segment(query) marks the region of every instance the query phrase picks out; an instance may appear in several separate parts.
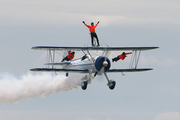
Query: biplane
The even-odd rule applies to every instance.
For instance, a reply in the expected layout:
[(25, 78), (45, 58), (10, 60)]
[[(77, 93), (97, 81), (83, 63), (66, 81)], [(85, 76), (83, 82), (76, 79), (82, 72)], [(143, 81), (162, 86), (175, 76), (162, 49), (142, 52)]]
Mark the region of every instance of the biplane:
[[(122, 72), (139, 72), (153, 70), (152, 68), (137, 68), (138, 63), (141, 51), (156, 49), (159, 47), (69, 47), (49, 46), (35, 46), (31, 49), (38, 50), (46, 50), (47, 52), (47, 59), (45, 65), (47, 66), (43, 68), (34, 68), (29, 70), (33, 71), (60, 72), (66, 72), (66, 76), (68, 76), (68, 73), (73, 72), (80, 73), (84, 73), (88, 74), (88, 75), (87, 79), (82, 81), (81, 84), (81, 88), (86, 91), (87, 85), (88, 85), (90, 81), (90, 77), (94, 74), (94, 76), (104, 74), (108, 82), (107, 85), (112, 91), (115, 87), (116, 83), (114, 80), (110, 80), (107, 75), (107, 73)], [(109, 57), (108, 59), (108, 53), (111, 51), (132, 51), (132, 53), (129, 68), (127, 69), (112, 69), (111, 66), (112, 62), (111, 61)], [(83, 55), (82, 57), (69, 61), (59, 62), (55, 62), (55, 55), (56, 51), (69, 51), (67, 50), (74, 51), (82, 51)], [(95, 56), (92, 55), (92, 51), (101, 51), (101, 55)], [(59, 68), (55, 67), (57, 66), (62, 66)]]

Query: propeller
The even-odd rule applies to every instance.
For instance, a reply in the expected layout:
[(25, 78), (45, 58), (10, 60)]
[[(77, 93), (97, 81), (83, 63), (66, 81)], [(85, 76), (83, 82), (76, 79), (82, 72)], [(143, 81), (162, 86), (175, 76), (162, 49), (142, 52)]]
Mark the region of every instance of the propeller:
[(99, 73), (101, 75), (103, 72), (104, 74), (105, 68), (108, 66), (109, 62), (108, 64), (107, 60), (110, 55), (110, 52), (108, 51), (106, 51), (105, 55), (105, 59), (103, 63), (103, 64)]
[(105, 69), (108, 65), (107, 58), (106, 58), (103, 63), (100, 71), (99, 72), (100, 76), (103, 72), (104, 74)]
[(105, 54), (97, 58), (96, 63), (97, 69), (96, 67), (97, 70), (95, 74), (94, 73), (94, 78), (98, 73), (100, 75), (110, 68), (110, 59), (109, 61), (108, 56), (111, 54), (107, 51), (107, 52), (102, 54)]

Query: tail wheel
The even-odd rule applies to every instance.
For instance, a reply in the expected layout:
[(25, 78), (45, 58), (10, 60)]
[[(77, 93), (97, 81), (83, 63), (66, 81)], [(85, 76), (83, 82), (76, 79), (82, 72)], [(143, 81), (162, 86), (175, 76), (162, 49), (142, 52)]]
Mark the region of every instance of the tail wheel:
[(88, 89), (87, 88), (88, 81), (87, 83), (87, 81), (83, 81), (81, 84), (81, 88), (84, 90)]
[(70, 74), (66, 73), (66, 77), (68, 77), (68, 75)]
[(111, 79), (108, 83), (109, 88), (112, 90), (115, 88), (116, 82), (112, 80)]

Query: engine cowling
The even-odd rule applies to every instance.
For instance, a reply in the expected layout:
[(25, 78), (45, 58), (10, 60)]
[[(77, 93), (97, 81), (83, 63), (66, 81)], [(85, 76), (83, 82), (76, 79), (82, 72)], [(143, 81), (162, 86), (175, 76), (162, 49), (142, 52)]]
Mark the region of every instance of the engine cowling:
[(103, 56), (99, 56), (96, 60), (95, 63), (95, 67), (97, 71), (100, 71), (103, 66), (104, 68), (104, 70), (105, 72), (110, 69), (111, 64), (109, 59), (108, 58)]

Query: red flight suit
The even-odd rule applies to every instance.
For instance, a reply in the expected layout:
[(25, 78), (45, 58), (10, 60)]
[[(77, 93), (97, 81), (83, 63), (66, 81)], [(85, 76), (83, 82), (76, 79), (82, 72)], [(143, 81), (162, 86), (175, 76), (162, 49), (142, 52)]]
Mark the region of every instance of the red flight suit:
[(74, 57), (74, 55), (70, 52), (72, 51), (68, 51), (68, 55), (64, 58), (63, 59), (61, 62), (64, 62), (62, 61), (67, 60), (68, 61), (73, 59)]
[(69, 51), (68, 51), (68, 54), (67, 59), (68, 57), (71, 61), (74, 57), (74, 55)]
[(120, 59), (124, 60), (126, 56), (126, 55), (131, 54), (130, 51), (129, 53), (125, 53), (125, 55), (122, 54), (118, 56)]
[(112, 59), (113, 63), (114, 61), (118, 61), (120, 59), (124, 60), (126, 56), (126, 55), (131, 54), (130, 52), (128, 53), (122, 54)]
[(90, 32), (95, 32), (95, 28), (96, 28), (98, 24), (97, 24), (94, 26), (92, 26), (85, 24), (89, 29)]

